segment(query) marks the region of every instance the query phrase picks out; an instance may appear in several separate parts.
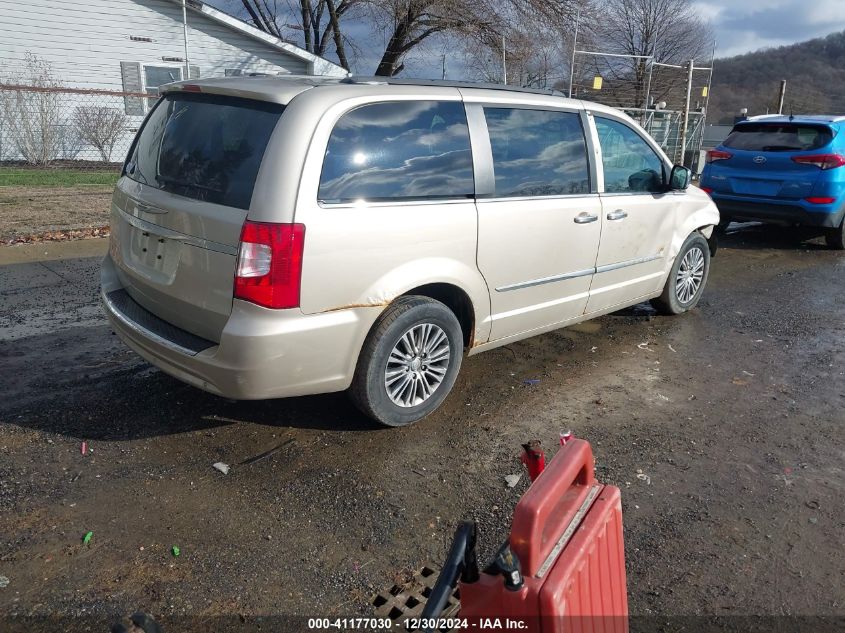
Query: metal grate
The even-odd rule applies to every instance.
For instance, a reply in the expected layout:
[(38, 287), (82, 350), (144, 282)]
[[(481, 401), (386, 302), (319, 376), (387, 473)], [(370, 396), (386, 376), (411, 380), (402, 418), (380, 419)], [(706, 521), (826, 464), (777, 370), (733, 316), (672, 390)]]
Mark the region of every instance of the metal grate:
[[(439, 571), (434, 566), (426, 565), (416, 572), (408, 582), (401, 584), (394, 584), (388, 591), (377, 594), (372, 600), (372, 604), (375, 608), (375, 615), (379, 618), (389, 618), (392, 622), (397, 623), (405, 630), (410, 631), (419, 630), (405, 628), (405, 619), (416, 618), (421, 615), (439, 575)], [(460, 608), (460, 597), (459, 590), (457, 587), (449, 599), (443, 613), (438, 617), (445, 618), (455, 617)], [(441, 633), (453, 633), (451, 629)]]

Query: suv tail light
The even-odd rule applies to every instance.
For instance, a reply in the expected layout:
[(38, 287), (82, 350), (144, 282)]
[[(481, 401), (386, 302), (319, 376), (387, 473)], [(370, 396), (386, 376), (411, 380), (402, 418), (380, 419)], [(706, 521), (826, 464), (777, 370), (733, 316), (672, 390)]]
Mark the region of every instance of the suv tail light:
[(300, 302), (300, 291), (305, 229), (304, 224), (289, 224), (263, 223), (246, 221), (242, 230), (234, 286), (234, 297), (269, 308), (282, 309), (298, 307)]
[(721, 150), (716, 149), (712, 149), (707, 152), (706, 157), (706, 163), (710, 164), (717, 161), (730, 159), (734, 155), (729, 152)]
[(839, 154), (820, 154), (816, 155), (807, 155), (793, 156), (792, 161), (801, 164), (806, 164), (815, 166), (823, 170), (837, 168), (845, 165), (845, 157)]
[(831, 204), (836, 201), (836, 197), (827, 197), (815, 196), (813, 197), (808, 197), (804, 198), (805, 201), (814, 204)]

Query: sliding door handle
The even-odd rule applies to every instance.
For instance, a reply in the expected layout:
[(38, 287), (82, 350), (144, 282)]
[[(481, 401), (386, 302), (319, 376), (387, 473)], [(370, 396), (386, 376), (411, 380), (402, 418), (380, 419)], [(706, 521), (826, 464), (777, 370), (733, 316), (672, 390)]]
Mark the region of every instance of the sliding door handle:
[(573, 219), (576, 224), (584, 224), (594, 222), (598, 220), (598, 216), (589, 214), (585, 212), (582, 212)]
[(621, 220), (627, 217), (627, 213), (621, 209), (616, 210), (612, 211), (607, 214), (607, 219), (612, 221)]

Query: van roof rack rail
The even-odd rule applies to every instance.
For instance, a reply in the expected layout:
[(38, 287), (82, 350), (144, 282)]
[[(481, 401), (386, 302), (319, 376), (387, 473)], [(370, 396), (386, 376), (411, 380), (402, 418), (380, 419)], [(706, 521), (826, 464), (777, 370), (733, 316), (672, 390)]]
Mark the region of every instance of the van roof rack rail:
[(446, 80), (417, 79), (373, 76), (359, 76), (353, 75), (342, 79), (339, 83), (369, 85), (394, 85), (471, 88), (539, 94), (557, 96), (565, 96), (562, 92), (553, 89), (529, 88), (503, 84)]

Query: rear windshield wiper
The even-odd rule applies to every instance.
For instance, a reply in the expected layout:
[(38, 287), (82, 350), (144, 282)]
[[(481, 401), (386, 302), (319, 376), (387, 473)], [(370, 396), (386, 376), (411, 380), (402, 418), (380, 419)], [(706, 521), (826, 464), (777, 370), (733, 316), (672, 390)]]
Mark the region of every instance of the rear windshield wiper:
[(220, 189), (189, 182), (178, 179), (165, 176), (158, 174), (156, 176), (156, 180), (161, 183), (174, 185), (183, 187), (200, 189), (210, 191), (216, 193), (223, 193)]

